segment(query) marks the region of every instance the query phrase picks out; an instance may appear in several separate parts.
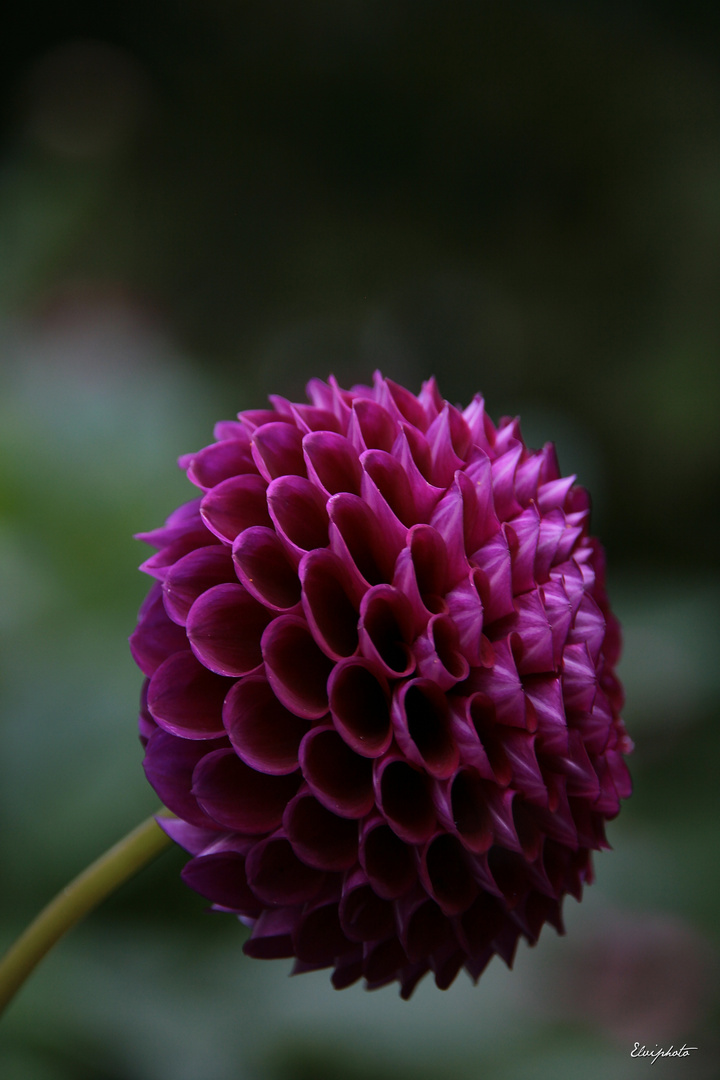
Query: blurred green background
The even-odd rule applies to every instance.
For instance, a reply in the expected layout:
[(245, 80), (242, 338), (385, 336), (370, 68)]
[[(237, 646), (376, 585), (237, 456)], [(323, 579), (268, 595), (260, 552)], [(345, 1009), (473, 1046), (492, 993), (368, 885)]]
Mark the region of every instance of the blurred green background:
[(135, 569), (144, 554), (131, 533), (157, 526), (192, 491), (173, 460), (210, 441), (213, 421), (262, 404), (269, 391), (295, 398), (311, 375), (366, 382), (375, 366), (415, 390), (433, 372), (446, 398), (464, 403), (482, 389), (492, 417), (519, 413), (531, 445), (555, 439), (564, 472), (575, 472), (594, 494), (594, 528), (608, 549), (610, 595), (625, 628), (624, 676), (636, 792), (608, 833), (615, 850), (596, 859), (597, 879), (580, 906), (568, 899), (566, 939), (547, 931), (535, 951), (521, 946), (513, 974), (496, 959), (476, 989), (463, 977), (444, 995), (427, 979), (407, 1005), (390, 989), (333, 991), (326, 972), (288, 980), (289, 962), (254, 962), (241, 956), (242, 930), (233, 919), (204, 914), (205, 903), (178, 880), (183, 854), (170, 850), (67, 938), (24, 988), (0, 1031), (2, 1080), (422, 1080), (439, 1075), (500, 1080), (636, 1078), (650, 1063), (629, 1057), (634, 1043), (699, 1047), (688, 1059), (655, 1063), (666, 1079), (717, 1076), (720, 729), (718, 725), (720, 389), (720, 7), (698, 0), (573, 3), (464, 0), (259, 2), (137, 0), (52, 4), (29, 0), (4, 12), (0, 54), (0, 854), (0, 948), (74, 874), (156, 806), (141, 769), (134, 722), (140, 681), (125, 644), (148, 583)]

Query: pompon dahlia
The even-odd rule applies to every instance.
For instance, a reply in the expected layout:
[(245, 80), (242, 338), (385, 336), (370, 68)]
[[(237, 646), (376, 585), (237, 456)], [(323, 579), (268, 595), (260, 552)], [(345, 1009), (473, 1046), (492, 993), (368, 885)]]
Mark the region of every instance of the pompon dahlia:
[(215, 443), (179, 461), (202, 494), (141, 538), (159, 549), (141, 568), (155, 579), (131, 639), (132, 655), (147, 677), (140, 720), (148, 780), (176, 818), (163, 826), (192, 856), (182, 875), (192, 888), (252, 928), (244, 952), (258, 958), (296, 957), (295, 972), (331, 967), (337, 989), (364, 978), (369, 989), (398, 979), (404, 998), (430, 969), (441, 989), (449, 986), (463, 966), (475, 981), (496, 952), (510, 966), (521, 935), (534, 945), (545, 921), (562, 933), (561, 900), (592, 880), (591, 851), (607, 846), (603, 827), (631, 791), (623, 755), (633, 748), (621, 720), (622, 690), (614, 672), (620, 649), (619, 627), (606, 602), (603, 549), (588, 535), (589, 501), (585, 491), (560, 474), (553, 446), (527, 450), (516, 419), (490, 423), (479, 396), (462, 412), (442, 399), (432, 379), (416, 395), (376, 373), (372, 388), (310, 381), (308, 405), (271, 397), (272, 409), (247, 411), (215, 428)]

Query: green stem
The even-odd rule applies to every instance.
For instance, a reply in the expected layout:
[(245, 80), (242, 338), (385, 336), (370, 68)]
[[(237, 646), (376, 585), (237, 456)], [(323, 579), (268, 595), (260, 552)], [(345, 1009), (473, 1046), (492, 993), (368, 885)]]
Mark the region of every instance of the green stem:
[(165, 849), (171, 841), (158, 825), (154, 817), (150, 817), (102, 855), (61, 891), (40, 913), (0, 961), (0, 1014), (42, 958), (63, 935), (110, 894)]

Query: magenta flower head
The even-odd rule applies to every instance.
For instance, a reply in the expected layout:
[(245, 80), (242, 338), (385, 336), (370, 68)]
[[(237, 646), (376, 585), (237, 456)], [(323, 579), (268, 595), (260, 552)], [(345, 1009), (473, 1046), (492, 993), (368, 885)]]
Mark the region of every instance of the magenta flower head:
[(215, 427), (215, 442), (179, 462), (202, 494), (141, 538), (159, 549), (141, 567), (155, 579), (131, 639), (132, 655), (147, 677), (140, 720), (147, 777), (164, 804), (177, 816), (162, 825), (192, 855), (182, 877), (219, 910), (234, 913), (252, 930), (244, 952), (258, 958), (295, 957), (295, 972), (330, 967), (337, 989), (364, 978), (369, 989), (397, 980), (406, 999), (427, 971), (446, 989), (463, 966), (475, 981), (496, 952), (510, 965), (520, 936), (534, 945), (545, 921), (562, 933), (561, 903), (592, 880), (591, 852), (606, 846), (604, 827), (631, 789), (623, 757), (632, 747), (621, 721), (622, 691), (614, 672), (620, 649), (619, 627), (606, 602), (603, 549), (588, 533), (589, 499), (572, 477), (561, 477), (552, 444), (531, 452), (522, 440), (517, 420), (489, 421), (479, 396), (462, 412), (443, 400), (431, 379), (417, 396), (377, 373), (372, 386), (342, 390), (333, 378), (308, 384), (309, 405), (272, 397), (270, 410), (246, 411)]

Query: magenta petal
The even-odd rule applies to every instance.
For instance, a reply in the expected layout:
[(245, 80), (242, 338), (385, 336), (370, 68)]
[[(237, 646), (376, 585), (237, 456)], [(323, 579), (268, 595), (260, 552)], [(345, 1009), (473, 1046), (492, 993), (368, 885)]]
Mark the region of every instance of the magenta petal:
[(318, 379), (311, 379), (307, 385), (307, 393), (313, 404), (331, 413), (337, 418), (341, 431), (346, 431), (351, 413), (350, 407), (353, 397), (351, 392), (343, 390), (337, 382), (335, 376), (331, 375), (328, 379), (327, 384)]
[[(560, 677), (549, 676), (533, 676), (523, 679), (523, 686), (526, 697), (532, 705), (536, 715), (538, 745), (549, 755), (562, 755), (568, 752), (568, 735)], [(605, 723), (603, 727), (606, 732)]]
[(254, 845), (247, 858), (246, 867), (248, 883), (256, 897), (267, 904), (289, 906), (305, 902), (318, 894), (325, 880), (324, 872), (307, 865), (299, 860), (287, 838), (282, 830)]
[(343, 892), (339, 907), (339, 918), (344, 933), (350, 940), (359, 942), (376, 940), (391, 935), (395, 928), (394, 908), (391, 902), (378, 896), (372, 888), (362, 869), (358, 868), (355, 872), (349, 875), (343, 887)]
[(239, 584), (220, 584), (206, 591), (195, 601), (187, 617), (187, 636), (194, 653), (207, 668), (221, 675), (234, 676), (244, 675), (255, 669), (263, 661), (259, 638), (273, 615)]
[(478, 887), (468, 862), (468, 857), (457, 838), (446, 833), (437, 833), (427, 844), (422, 853), (420, 864), (420, 877), (429, 894), (437, 903), (445, 916), (455, 916), (468, 909), (477, 895)]
[(512, 554), (512, 575), (513, 591), (515, 595), (523, 593), (535, 587), (535, 570), (536, 554), (539, 540), (540, 518), (536, 506), (532, 506), (513, 519), (512, 528), (517, 540), (517, 546)]
[(204, 522), (211, 531), (223, 541), (231, 543), (241, 531), (252, 526), (261, 525), (269, 526), (271, 523), (267, 508), (266, 496), (267, 484), (259, 475), (245, 474), (225, 480), (209, 491), (202, 500), (201, 513)]
[(295, 955), (292, 933), (300, 917), (300, 910), (297, 906), (288, 908), (265, 908), (253, 926), (252, 934), (243, 947), (243, 952), (248, 956), (261, 959), (275, 959), (291, 957)]
[(201, 594), (216, 585), (236, 581), (230, 552), (224, 545), (213, 544), (196, 548), (176, 562), (169, 571), (163, 583), (163, 593), (165, 608), (171, 619), (181, 625), (185, 625), (188, 613), (192, 605)]
[(345, 935), (340, 924), (337, 900), (328, 902), (307, 905), (300, 917), (293, 939), (296, 957), (308, 963), (325, 965), (333, 963), (337, 958), (353, 950), (354, 944)]
[(377, 371), (374, 376), (383, 396), (379, 401), (387, 408), (392, 405), (401, 417), (405, 418), (412, 425), (422, 431), (426, 430), (435, 410), (431, 408), (429, 416), (422, 401), (405, 388), (388, 378), (383, 379)]
[(478, 585), (480, 589), (483, 603), (486, 624), (513, 612), (512, 573), (511, 552), (507, 529), (503, 528), (471, 556), (471, 563), (483, 572), (484, 578), (478, 579)]
[(359, 860), (373, 889), (379, 897), (393, 899), (404, 894), (415, 883), (417, 876), (417, 868), (413, 851), (382, 818), (376, 817), (363, 825), (359, 855)]
[(312, 549), (328, 546), (328, 516), (323, 495), (310, 480), (299, 476), (283, 476), (273, 481), (268, 488), (267, 501), (270, 513), (278, 533), (298, 556)]
[(358, 647), (358, 617), (359, 597), (353, 578), (340, 558), (327, 548), (309, 552), (302, 558), (298, 571), (302, 587), (302, 598), (303, 608), (315, 640), (324, 652), (333, 660), (340, 660), (354, 654)]
[(237, 475), (257, 472), (247, 440), (232, 438), (212, 444), (191, 457), (188, 467), (188, 479), (202, 489), (207, 491), (221, 482)]
[(556, 667), (552, 629), (538, 589), (534, 589), (514, 599), (515, 611), (513, 615), (497, 622), (493, 628), (493, 633), (500, 637), (509, 634), (509, 639), (518, 672), (521, 676), (554, 672)]
[(397, 742), (408, 761), (426, 769), (428, 773), (440, 779), (451, 776), (457, 768), (459, 760), (459, 751), (453, 740), (447, 699), (438, 684), (427, 678), (416, 678), (402, 684), (394, 694), (392, 706), (392, 718)]
[[(431, 451), (432, 465), (432, 483), (447, 487), (451, 482), (455, 471), (461, 468), (464, 463), (462, 457), (456, 453), (453, 443), (450, 415), (451, 406), (446, 404), (441, 414), (437, 416), (426, 433), (426, 438)], [(470, 433), (460, 415), (453, 410), (459, 418), (465, 429), (462, 441), (466, 451), (470, 442)]]
[(398, 431), (398, 424), (386, 409), (374, 402), (366, 399), (356, 399), (352, 406), (352, 415), (348, 428), (348, 436), (356, 450), (359, 454), (369, 449), (391, 450)]
[(472, 666), (483, 666), (483, 657), (482, 634), (484, 619), (484, 614), (480, 591), (482, 583), (482, 573), (474, 568), (462, 581), (446, 594), (445, 598), (448, 614), (456, 628), (458, 640), (458, 649)]
[(252, 436), (252, 456), (260, 473), (268, 483), (280, 476), (291, 475), (306, 476), (306, 471), (302, 451), (302, 435), (293, 425), (282, 422), (271, 422), (256, 428)]
[(600, 652), (604, 644), (606, 631), (606, 624), (600, 609), (591, 596), (584, 595), (574, 617), (572, 628), (568, 636), (568, 644), (586, 643), (592, 660), (594, 664), (598, 663)]
[(375, 516), (363, 500), (349, 493), (341, 493), (329, 499), (328, 508), (331, 523), (329, 532), (331, 548), (349, 567), (353, 568), (362, 587), (389, 581), (392, 577), (396, 551), (388, 546)]
[(298, 752), (300, 743), (308, 728), (308, 722), (287, 709), (277, 700), (267, 679), (261, 673), (238, 680), (227, 695), (223, 708), (223, 721), (233, 746), (244, 762), (257, 771), (274, 775), (281, 775), (293, 772), (299, 767)]
[(333, 432), (322, 431), (308, 434), (303, 438), (302, 445), (309, 476), (329, 497), (343, 491), (360, 495), (361, 468), (357, 452), (345, 437)]
[(509, 447), (497, 456), (492, 463), (493, 489), (493, 498), (496, 512), (500, 521), (506, 521), (520, 513), (522, 509), (515, 496), (514, 485), (515, 471), (522, 455), (523, 445), (511, 438)]
[(361, 818), (370, 811), (374, 804), (372, 762), (352, 751), (332, 726), (315, 727), (305, 736), (300, 747), (300, 759), (303, 775), (315, 797), (328, 809), (342, 817), (351, 818)]
[(420, 674), (436, 683), (441, 690), (446, 691), (468, 676), (470, 668), (467, 660), (460, 650), (459, 634), (456, 625), (450, 617), (442, 613), (431, 618), (424, 633), (418, 637), (413, 647), (415, 653)]
[(389, 756), (379, 760), (375, 772), (375, 787), (377, 804), (393, 831), (403, 840), (409, 843), (422, 843), (434, 832), (437, 820), (430, 787), (430, 779), (424, 771), (414, 767), (398, 756)]
[(252, 917), (258, 916), (262, 910), (262, 905), (249, 887), (246, 874), (246, 864), (247, 842), (234, 837), (224, 840), (189, 861), (184, 868), (181, 877), (190, 887), (215, 903), (234, 911)]
[[(385, 544), (395, 552), (399, 552), (406, 542), (407, 527), (396, 514), (372, 478), (367, 472), (363, 471), (361, 486), (361, 495), (376, 521), (383, 536)], [(412, 523), (413, 513), (409, 511), (408, 515)]]
[(494, 841), (493, 821), (488, 804), (489, 785), (477, 771), (469, 769), (461, 769), (452, 782), (450, 792), (452, 821), (462, 843), (469, 850), (475, 853), (482, 853), (488, 851)]
[(220, 676), (206, 669), (190, 651), (186, 650), (174, 654), (164, 661), (152, 676), (148, 689), (148, 707), (152, 716), (161, 727), (172, 734), (191, 739), (208, 739), (220, 737), (226, 733), (222, 723), (222, 707), (224, 699), (232, 684), (232, 680)]
[(460, 483), (454, 482), (452, 486), (436, 506), (431, 519), (431, 524), (441, 536), (444, 541), (447, 552), (447, 563), (446, 572), (449, 584), (452, 586), (465, 578), (470, 569), (465, 549), (464, 530), (464, 502)]
[(568, 495), (576, 479), (575, 474), (568, 477), (554, 479), (541, 485), (538, 491), (538, 506), (543, 513), (558, 508), (563, 510)]
[(488, 696), (494, 704), (496, 720), (500, 723), (525, 728), (528, 724), (526, 704), (516, 665), (509, 642), (505, 639), (493, 643), (495, 662), (492, 668), (474, 669), (471, 681), (474, 690), (481, 692)]
[[(406, 472), (400, 463), (392, 454), (379, 450), (369, 450), (361, 455), (360, 460), (363, 471), (363, 496), (374, 509), (372, 499), (377, 491), (395, 517), (407, 528), (411, 526), (418, 520), (413, 491)], [(368, 481), (372, 481), (373, 488), (366, 488)]]
[(220, 825), (246, 835), (262, 834), (280, 826), (285, 806), (297, 791), (300, 777), (296, 774), (287, 776), (272, 776), (257, 772), (241, 761), (232, 749), (221, 749), (206, 755), (194, 770), (192, 792), (202, 809)]
[(283, 817), (283, 824), (286, 834), (299, 858), (306, 864), (323, 870), (336, 871), (347, 870), (355, 864), (358, 850), (358, 826), (356, 820), (338, 816), (324, 806), (308, 791), (300, 791), (288, 804)]
[(300, 584), (293, 565), (289, 558), (284, 545), (273, 529), (261, 526), (257, 526), (246, 529), (238, 535), (233, 545), (232, 556), (238, 577), (249, 593), (265, 606), (276, 611), (282, 611), (294, 608), (299, 603), (301, 596)]
[[(393, 457), (406, 475), (412, 494), (412, 500), (416, 520), (422, 522), (429, 521), (436, 505), (444, 493), (444, 488), (429, 483), (426, 477), (431, 471), (431, 457), (429, 448), (419, 432), (409, 429), (406, 424), (397, 437), (392, 450)], [(423, 469), (418, 464), (418, 458), (423, 462)]]
[(377, 989), (395, 980), (408, 963), (407, 956), (398, 938), (394, 935), (382, 941), (364, 943), (364, 955), (363, 968), (368, 989)]
[(404, 595), (390, 585), (378, 585), (368, 590), (361, 603), (359, 629), (360, 647), (365, 657), (377, 664), (386, 675), (395, 678), (408, 675), (414, 670), (416, 662), (408, 643), (413, 639), (413, 615), (411, 605)]
[(472, 443), (489, 453), (494, 443), (495, 428), (485, 412), (484, 398), (477, 393), (470, 404), (463, 412), (463, 417), (468, 427)]
[(162, 589), (159, 584), (155, 584), (148, 594), (140, 609), (137, 626), (129, 638), (130, 651), (137, 665), (147, 677), (152, 676), (159, 666), (172, 654), (186, 648), (187, 642), (184, 631), (169, 618), (164, 606)]
[(357, 658), (343, 661), (335, 666), (328, 683), (329, 703), (334, 725), (348, 745), (361, 756), (374, 758), (382, 755), (389, 747), (393, 736), (389, 707), (390, 693), (387, 681), (367, 660)]
[(261, 648), (268, 678), (275, 694), (282, 703), (296, 715), (310, 719), (317, 719), (325, 715), (328, 709), (327, 683), (333, 664), (318, 647), (305, 620), (295, 616), (286, 615), (277, 617), (266, 629), (262, 637)]
[(583, 642), (579, 644), (568, 644), (563, 650), (562, 668), (563, 688), (563, 695), (566, 707), (579, 710), (589, 710), (592, 705), (596, 691), (597, 676), (587, 644)]
[(399, 902), (398, 907), (399, 937), (405, 951), (411, 961), (418, 962), (450, 942), (456, 950), (457, 944), (451, 923), (435, 901), (428, 898), (424, 890), (419, 889)]
[(399, 554), (396, 561), (392, 585), (407, 598), (411, 605), (414, 622), (414, 630), (416, 634), (423, 630), (431, 614), (446, 610), (447, 605), (442, 598), (446, 588), (447, 548), (440, 534), (429, 525), (417, 524), (407, 534), (407, 545)]
[(163, 804), (175, 814), (190, 824), (200, 827), (215, 827), (213, 822), (200, 810), (197, 801), (191, 793), (193, 772), (199, 761), (208, 753), (227, 745), (225, 741), (202, 741), (176, 737), (161, 729), (156, 729), (147, 744), (143, 766), (148, 780)]
[(215, 823), (211, 823), (211, 827), (198, 827), (178, 818), (172, 818), (162, 815), (157, 815), (156, 820), (161, 829), (176, 843), (190, 854), (196, 855), (201, 853), (215, 842), (218, 836), (219, 828)]

